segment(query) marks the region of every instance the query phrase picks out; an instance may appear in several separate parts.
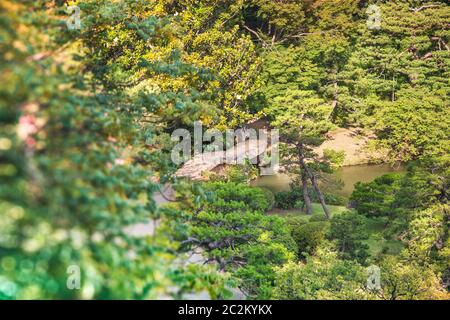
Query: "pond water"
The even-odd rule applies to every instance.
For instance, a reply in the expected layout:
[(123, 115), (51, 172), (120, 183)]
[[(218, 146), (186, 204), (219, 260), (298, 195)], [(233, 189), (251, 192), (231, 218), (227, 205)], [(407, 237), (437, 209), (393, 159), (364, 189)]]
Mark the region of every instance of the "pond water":
[[(359, 165), (342, 167), (330, 176), (327, 182), (323, 182), (322, 185), (323, 190), (329, 192), (344, 196), (349, 197), (354, 189), (354, 185), (358, 182), (369, 182), (378, 177), (391, 172), (405, 172), (405, 166), (397, 166), (393, 167), (388, 164), (381, 164), (379, 165)], [(267, 188), (274, 192), (287, 191), (290, 189), (291, 178), (286, 174), (280, 174), (282, 173), (269, 176), (262, 176), (256, 179), (253, 183), (253, 185)], [(337, 179), (341, 181), (341, 184), (336, 184)]]

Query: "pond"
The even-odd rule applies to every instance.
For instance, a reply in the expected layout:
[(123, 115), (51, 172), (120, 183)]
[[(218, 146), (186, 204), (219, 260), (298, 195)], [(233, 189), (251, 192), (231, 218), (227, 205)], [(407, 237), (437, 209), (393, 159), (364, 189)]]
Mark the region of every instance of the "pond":
[[(378, 177), (391, 172), (405, 172), (405, 166), (397, 166), (393, 167), (388, 164), (381, 164), (379, 165), (359, 165), (342, 167), (329, 176), (334, 179), (326, 179), (330, 181), (322, 183), (323, 190), (329, 192), (347, 197), (351, 195), (355, 184), (360, 181), (363, 182), (369, 182)], [(269, 176), (262, 176), (256, 179), (253, 183), (253, 185), (267, 188), (274, 192), (287, 191), (290, 189), (291, 178), (286, 174), (280, 174), (282, 173)], [(333, 180), (339, 180), (342, 182), (339, 187)]]

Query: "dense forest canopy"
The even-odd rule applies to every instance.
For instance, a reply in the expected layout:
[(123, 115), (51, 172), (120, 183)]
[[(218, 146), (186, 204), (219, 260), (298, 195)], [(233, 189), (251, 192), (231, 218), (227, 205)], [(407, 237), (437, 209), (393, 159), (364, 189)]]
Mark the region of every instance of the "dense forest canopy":
[[(335, 0), (74, 0), (0, 1), (0, 299), (103, 299), (126, 298), (135, 299), (184, 298), (203, 291), (215, 300), (236, 297), (267, 299), (450, 299), (449, 189), (450, 181), (450, 8), (447, 1), (395, 0), (391, 1)], [(258, 170), (249, 164), (226, 168), (224, 175), (211, 174), (207, 181), (192, 181), (174, 176), (179, 167), (171, 161), (172, 131), (182, 128), (192, 132), (195, 121), (201, 121), (205, 128), (236, 129), (261, 118), (280, 133), (280, 164), (294, 177), (292, 191), (276, 194), (248, 183)], [(315, 151), (335, 128), (355, 128), (364, 136), (371, 137), (367, 148), (381, 156), (383, 163), (405, 163), (407, 172), (382, 176), (369, 183), (358, 183), (348, 200), (322, 190), (321, 182), (340, 165), (345, 155), (330, 151), (320, 156)], [(135, 237), (126, 228), (150, 221), (156, 226), (150, 236)], [(155, 201), (155, 193), (169, 184), (174, 190), (174, 199), (162, 206)], [(367, 286), (367, 266), (376, 265), (382, 275), (379, 288)], [(296, 207), (303, 214), (277, 215), (272, 212)], [(189, 263), (189, 255), (200, 254), (204, 263)], [(82, 275), (79, 282), (70, 283), (73, 269)]]

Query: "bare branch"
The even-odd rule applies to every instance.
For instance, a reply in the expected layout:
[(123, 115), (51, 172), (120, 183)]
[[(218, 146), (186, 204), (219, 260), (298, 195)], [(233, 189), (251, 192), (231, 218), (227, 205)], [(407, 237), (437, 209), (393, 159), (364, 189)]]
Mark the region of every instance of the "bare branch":
[(414, 12), (416, 13), (421, 11), (427, 9), (435, 7), (442, 7), (439, 5), (426, 5), (422, 6), (418, 8), (410, 8), (409, 10)]

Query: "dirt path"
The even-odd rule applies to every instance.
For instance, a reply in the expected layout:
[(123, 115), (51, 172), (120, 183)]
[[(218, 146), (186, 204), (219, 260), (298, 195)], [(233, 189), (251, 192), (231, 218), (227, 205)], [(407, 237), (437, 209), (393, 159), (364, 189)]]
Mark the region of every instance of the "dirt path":
[(366, 164), (380, 158), (380, 154), (371, 153), (365, 148), (372, 137), (365, 136), (360, 134), (360, 130), (357, 128), (339, 128), (328, 133), (328, 139), (320, 146), (314, 149), (320, 157), (323, 155), (324, 150), (329, 149), (336, 151), (344, 151), (345, 153), (344, 166), (348, 166)]

